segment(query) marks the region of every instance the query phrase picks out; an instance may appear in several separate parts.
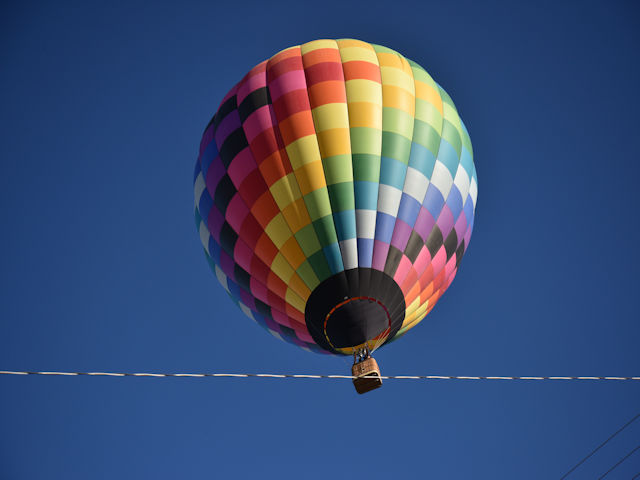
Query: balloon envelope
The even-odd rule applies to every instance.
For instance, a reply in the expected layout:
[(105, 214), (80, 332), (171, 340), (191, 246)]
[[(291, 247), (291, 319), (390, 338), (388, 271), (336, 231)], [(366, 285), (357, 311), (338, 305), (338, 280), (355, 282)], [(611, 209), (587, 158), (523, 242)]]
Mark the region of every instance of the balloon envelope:
[(477, 194), (477, 180), (469, 136), (449, 96), (422, 67), (390, 49), (352, 39), (315, 41), (284, 50), (251, 69), (227, 94), (203, 134), (194, 179), (196, 223), (207, 258), (220, 283), (243, 312), (275, 336), (311, 351), (348, 354), (365, 345), (374, 350), (420, 323), (451, 283), (471, 238)]

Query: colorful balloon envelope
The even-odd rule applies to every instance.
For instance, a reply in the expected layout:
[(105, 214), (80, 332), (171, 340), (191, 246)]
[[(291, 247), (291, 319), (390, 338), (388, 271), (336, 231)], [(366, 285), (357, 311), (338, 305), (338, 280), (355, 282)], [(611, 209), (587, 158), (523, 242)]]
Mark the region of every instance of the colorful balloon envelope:
[(385, 47), (352, 39), (315, 41), (284, 50), (254, 67), (228, 92), (203, 134), (194, 180), (196, 223), (207, 258), (220, 283), (243, 312), (276, 337), (311, 351), (349, 355), (365, 347), (372, 351), (407, 332), (429, 313), (453, 280), (471, 238), (478, 187), (470, 139), (451, 99), (420, 65)]

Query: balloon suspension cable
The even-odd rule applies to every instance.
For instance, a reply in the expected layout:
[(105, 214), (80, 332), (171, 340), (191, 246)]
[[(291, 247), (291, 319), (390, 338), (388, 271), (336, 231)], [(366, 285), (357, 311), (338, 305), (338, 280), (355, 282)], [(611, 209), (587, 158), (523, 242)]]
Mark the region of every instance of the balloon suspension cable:
[(354, 364), (360, 363), (367, 359), (371, 357), (371, 350), (369, 349), (368, 342), (366, 342), (364, 346), (356, 350), (354, 347), (353, 351), (354, 359)]

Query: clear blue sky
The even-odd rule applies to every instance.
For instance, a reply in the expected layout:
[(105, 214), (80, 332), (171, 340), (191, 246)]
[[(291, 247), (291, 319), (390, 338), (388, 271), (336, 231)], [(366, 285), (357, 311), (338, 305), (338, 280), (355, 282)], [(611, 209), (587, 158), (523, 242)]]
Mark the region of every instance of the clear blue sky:
[[(207, 266), (193, 222), (192, 176), (200, 135), (225, 93), (250, 67), (283, 48), (317, 38), (352, 37), (392, 47), (424, 66), (455, 100), (473, 142), (480, 187), (474, 234), (455, 282), (427, 319), (402, 339), (377, 353), (384, 374), (519, 375), (640, 375), (638, 179), (640, 175), (638, 140), (640, 13), (634, 2), (347, 2), (79, 2), (4, 2), (0, 10), (0, 223), (0, 370), (349, 373), (349, 360), (311, 354), (275, 340), (245, 317), (228, 299)], [(640, 410), (640, 385), (632, 383), (542, 383), (443, 381), (387, 381), (382, 389), (357, 397), (349, 381), (26, 377), (0, 377), (0, 479), (319, 478), (556, 479)], [(640, 422), (636, 422), (568, 478), (596, 478), (640, 442)], [(640, 450), (616, 469), (609, 478), (630, 478), (640, 471)]]

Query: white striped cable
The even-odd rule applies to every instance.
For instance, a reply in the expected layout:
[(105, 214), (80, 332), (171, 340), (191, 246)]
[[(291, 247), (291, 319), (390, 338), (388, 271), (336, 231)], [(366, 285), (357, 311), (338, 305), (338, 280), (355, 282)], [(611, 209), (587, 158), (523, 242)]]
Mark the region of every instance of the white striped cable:
[[(109, 372), (70, 372), (48, 371), (0, 371), (0, 375), (36, 375), (59, 376), (101, 376), (124, 377), (190, 377), (194, 378), (213, 377), (242, 378), (283, 378), (306, 379), (351, 379), (358, 378), (350, 375), (330, 375), (296, 374), (248, 373), (131, 373)], [(575, 380), (602, 381), (628, 381), (633, 380), (640, 381), (640, 376), (631, 377), (615, 376), (460, 376), (438, 375), (395, 375), (393, 376), (365, 376), (360, 378), (380, 378), (386, 380), (518, 380), (525, 381), (558, 380), (570, 381)]]

